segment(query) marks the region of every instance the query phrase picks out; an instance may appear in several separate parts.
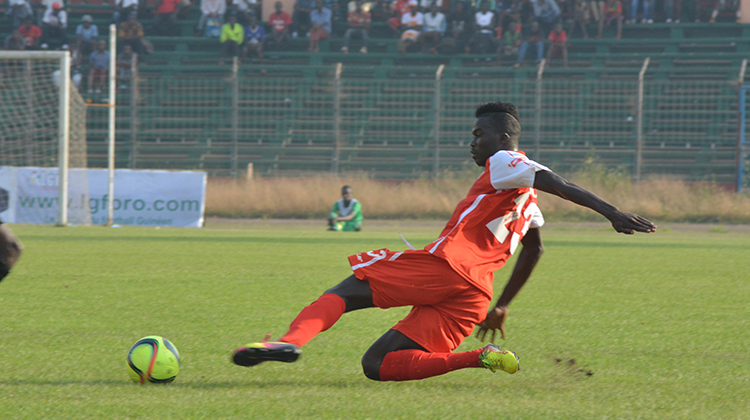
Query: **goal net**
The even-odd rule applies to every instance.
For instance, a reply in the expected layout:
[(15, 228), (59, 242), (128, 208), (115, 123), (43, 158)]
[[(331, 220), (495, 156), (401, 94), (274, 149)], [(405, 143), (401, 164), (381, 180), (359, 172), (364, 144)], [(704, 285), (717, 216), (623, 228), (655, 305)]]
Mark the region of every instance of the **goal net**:
[(0, 219), (7, 222), (40, 224), (77, 225), (91, 224), (88, 187), (86, 135), (86, 104), (71, 79), (69, 54), (65, 52), (22, 52), (0, 51)]

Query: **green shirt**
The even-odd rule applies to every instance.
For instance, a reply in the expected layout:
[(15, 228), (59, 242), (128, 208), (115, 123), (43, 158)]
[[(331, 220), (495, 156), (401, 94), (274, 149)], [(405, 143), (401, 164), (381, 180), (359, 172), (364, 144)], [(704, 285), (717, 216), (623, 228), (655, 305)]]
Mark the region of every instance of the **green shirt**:
[(333, 214), (337, 214), (341, 217), (345, 217), (353, 213), (355, 214), (353, 218), (348, 222), (355, 224), (361, 223), (363, 219), (361, 204), (357, 199), (351, 199), (348, 208), (344, 204), (344, 200), (340, 198), (333, 206), (331, 213)]
[(234, 40), (238, 45), (243, 43), (244, 36), (244, 28), (239, 23), (235, 23), (233, 28), (229, 23), (225, 23), (227, 24), (222, 25), (220, 38), (220, 42), (222, 43), (228, 40)]

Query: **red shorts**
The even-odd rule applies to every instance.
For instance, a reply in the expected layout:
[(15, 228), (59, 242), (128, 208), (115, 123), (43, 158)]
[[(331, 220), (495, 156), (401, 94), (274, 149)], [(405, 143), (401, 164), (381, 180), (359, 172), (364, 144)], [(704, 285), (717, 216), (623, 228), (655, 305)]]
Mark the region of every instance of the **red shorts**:
[(369, 283), (373, 293), (373, 302), (376, 307), (383, 308), (406, 306), (413, 306), (411, 312), (393, 327), (426, 349), (431, 352), (452, 352), (473, 330), (475, 325), (484, 319), (490, 304), (490, 297), (455, 272), (446, 261), (423, 250), (396, 252), (383, 249), (349, 256), (349, 261), (356, 277)]

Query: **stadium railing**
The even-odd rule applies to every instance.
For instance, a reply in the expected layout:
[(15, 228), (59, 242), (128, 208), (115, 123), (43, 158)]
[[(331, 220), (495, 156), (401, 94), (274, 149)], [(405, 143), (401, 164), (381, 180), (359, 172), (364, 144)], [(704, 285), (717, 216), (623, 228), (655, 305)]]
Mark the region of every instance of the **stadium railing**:
[[(266, 176), (314, 172), (365, 173), (372, 177), (404, 178), (429, 177), (446, 170), (459, 170), (469, 163), (468, 150), (473, 109), (487, 100), (506, 100), (518, 105), (523, 123), (522, 148), (560, 172), (570, 172), (591, 161), (645, 177), (663, 175), (690, 180), (734, 181), (737, 157), (738, 81), (663, 80), (644, 78), (642, 110), (639, 114), (637, 68), (626, 78), (590, 80), (554, 77), (554, 69), (546, 69), (540, 79), (528, 77), (521, 79), (497, 77), (497, 70), (486, 69), (481, 77), (473, 77), (462, 70), (445, 67), (440, 82), (435, 81), (436, 68), (429, 69), (432, 77), (393, 79), (362, 78), (344, 67), (337, 78), (334, 65), (273, 70), (263, 77), (256, 77), (253, 68), (225, 66), (222, 70), (176, 77), (137, 77), (132, 85), (118, 94), (117, 163), (120, 167), (206, 170), (217, 176), (240, 175), (251, 162), (257, 175)], [(89, 110), (89, 166), (103, 166), (105, 153), (104, 112)], [(637, 119), (641, 115), (641, 160), (636, 159)], [(300, 71), (315, 73), (315, 78), (289, 76)]]

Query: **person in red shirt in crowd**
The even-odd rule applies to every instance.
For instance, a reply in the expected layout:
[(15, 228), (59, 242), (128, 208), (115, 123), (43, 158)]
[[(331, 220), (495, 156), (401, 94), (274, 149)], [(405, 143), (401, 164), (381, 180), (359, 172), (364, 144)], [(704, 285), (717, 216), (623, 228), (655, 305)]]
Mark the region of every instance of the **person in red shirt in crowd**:
[(371, 17), (370, 13), (366, 12), (362, 9), (362, 0), (357, 0), (354, 12), (349, 12), (348, 17), (348, 23), (349, 27), (345, 34), (344, 41), (344, 45), (342, 48), (342, 52), (347, 53), (349, 52), (349, 45), (351, 37), (356, 34), (358, 36), (362, 39), (363, 45), (360, 50), (361, 53), (367, 53), (368, 37), (368, 33), (371, 23)]
[(410, 12), (410, 0), (398, 0), (392, 3), (393, 7), (393, 17), (387, 21), (388, 26), (399, 36), (401, 36), (401, 31), (399, 28), (401, 24), (402, 15)]
[(620, 0), (608, 0), (604, 8), (601, 18), (598, 23), (599, 27), (597, 38), (602, 38), (603, 30), (605, 26), (609, 26), (615, 23), (617, 28), (616, 40), (620, 40), (622, 32), (623, 14), (622, 5)]
[(180, 9), (182, 0), (161, 0), (155, 12), (155, 16), (153, 20), (153, 29), (159, 36), (173, 36), (177, 35), (177, 15)]
[[(484, 170), (461, 201), (438, 238), (423, 249), (409, 249), (399, 253), (384, 249), (352, 255), (348, 259), (354, 274), (326, 292), (299, 313), (284, 336), (277, 341), (270, 341), (270, 335), (263, 341), (236, 348), (232, 361), (239, 366), (253, 366), (269, 361), (295, 362), (301, 354), (300, 347), (334, 325), (344, 313), (362, 309), (412, 306), (411, 312), (376, 341), (365, 353), (361, 362), (365, 377), (378, 381), (402, 381), (428, 378), (467, 368), (484, 368), (493, 372), (500, 370), (512, 374), (521, 368), (516, 354), (492, 344), (474, 350), (452, 353), (478, 325), (477, 338), (494, 340), (497, 329), (505, 339), (504, 322), (508, 315), (508, 305), (529, 278), (543, 251), (540, 232), (544, 220), (537, 203), (537, 189), (596, 211), (608, 219), (616, 231), (626, 234), (655, 232), (656, 226), (640, 216), (621, 211), (592, 193), (564, 179), (518, 150), (521, 127), (517, 109), (510, 103), (491, 102), (476, 109), (470, 146), (472, 159)], [(521, 244), (522, 248), (511, 276), (494, 308), (490, 308), (494, 276)]]
[(552, 57), (560, 53), (563, 59), (563, 65), (566, 69), (568, 66), (567, 35), (563, 28), (562, 23), (557, 23), (554, 28), (550, 33), (548, 39), (550, 44), (547, 56), (547, 62), (549, 63)]
[(270, 35), (267, 39), (267, 43), (281, 49), (285, 43), (289, 41), (290, 37), (290, 28), (292, 24), (292, 19), (290, 15), (283, 11), (283, 5), (279, 0), (274, 4), (275, 11), (269, 15), (268, 22), (271, 28)]
[(39, 49), (39, 41), (42, 35), (41, 29), (37, 26), (33, 25), (33, 21), (31, 17), (24, 18), (24, 25), (19, 28), (18, 30), (25, 41), (25, 48), (28, 50), (35, 50)]

